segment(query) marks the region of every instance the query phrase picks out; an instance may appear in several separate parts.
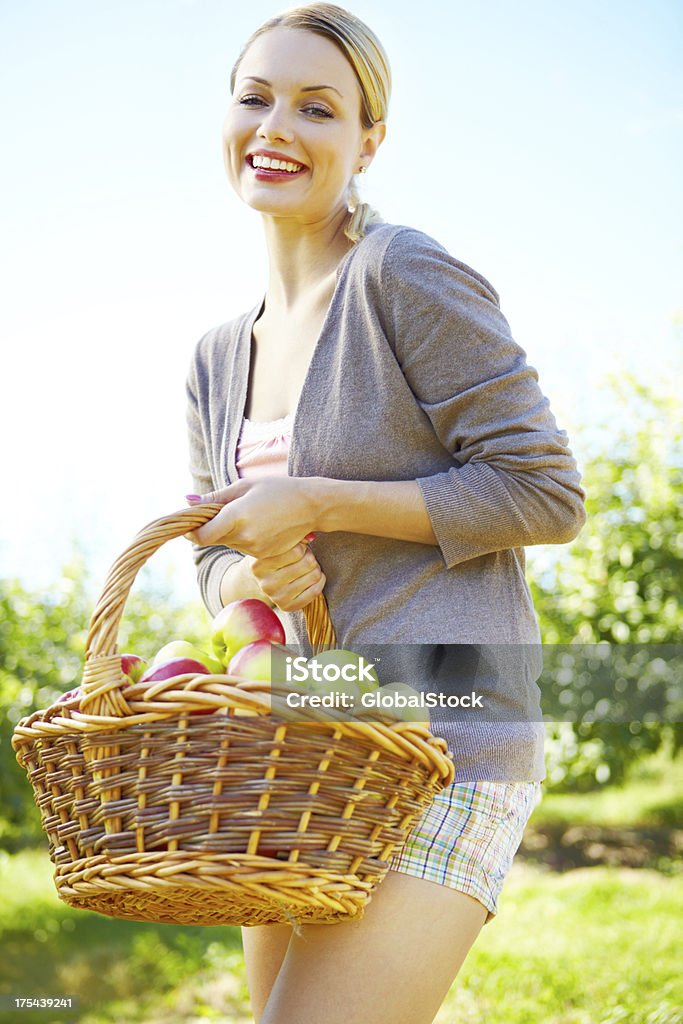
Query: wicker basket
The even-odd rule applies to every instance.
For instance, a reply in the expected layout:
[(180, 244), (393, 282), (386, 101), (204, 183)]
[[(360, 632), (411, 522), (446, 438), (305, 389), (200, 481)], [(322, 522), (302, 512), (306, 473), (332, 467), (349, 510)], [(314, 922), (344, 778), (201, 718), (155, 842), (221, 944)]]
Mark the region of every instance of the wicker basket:
[[(124, 605), (137, 571), (164, 542), (204, 525), (221, 507), (201, 504), (148, 524), (112, 568), (90, 622), (81, 695), (25, 717), (15, 729), (11, 744), (31, 783), (47, 837), (58, 896), (72, 906), (115, 917), (182, 924), (253, 925), (279, 922), (331, 922), (361, 915), (374, 887), (387, 874), (389, 857), (400, 849), (411, 827), (438, 791), (453, 781), (454, 769), (444, 742), (416, 723), (380, 723), (347, 718), (287, 712), (282, 689), (223, 675), (183, 675), (160, 683), (131, 685), (121, 670), (116, 638)], [(323, 595), (305, 610), (310, 643), (315, 651), (335, 641)]]

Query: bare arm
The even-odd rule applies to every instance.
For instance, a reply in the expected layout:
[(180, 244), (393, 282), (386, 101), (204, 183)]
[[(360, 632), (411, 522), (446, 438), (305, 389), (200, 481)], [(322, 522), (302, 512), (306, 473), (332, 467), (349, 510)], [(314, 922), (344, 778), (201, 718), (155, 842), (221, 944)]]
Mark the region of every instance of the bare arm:
[(221, 545), (232, 546), (259, 560), (279, 556), (301, 543), (308, 533), (346, 531), (434, 545), (437, 543), (417, 481), (348, 481), (317, 477), (267, 477), (255, 481), (241, 480), (222, 489), (202, 496), (204, 502), (223, 503), (224, 507), (212, 520), (188, 535), (201, 546)]
[(419, 485), (414, 481), (351, 481), (320, 478), (308, 478), (312, 488), (312, 500), (317, 507), (315, 514), (318, 529), (322, 532), (340, 531), (365, 534), (432, 545), (437, 542)]

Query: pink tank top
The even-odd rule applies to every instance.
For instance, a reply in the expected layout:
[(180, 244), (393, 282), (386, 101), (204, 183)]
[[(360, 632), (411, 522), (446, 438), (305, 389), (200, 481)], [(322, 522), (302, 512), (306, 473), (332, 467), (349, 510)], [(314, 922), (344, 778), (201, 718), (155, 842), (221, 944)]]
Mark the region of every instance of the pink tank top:
[(287, 475), (289, 449), (293, 419), (290, 414), (277, 420), (265, 422), (253, 422), (244, 417), (236, 450), (235, 459), (237, 473), (240, 478), (256, 479), (270, 475)]
[[(256, 479), (270, 475), (288, 475), (288, 459), (293, 420), (293, 416), (290, 414), (280, 419), (267, 422), (253, 422), (244, 417), (236, 449), (235, 461), (238, 477), (243, 478)], [(303, 539), (307, 542), (314, 541), (316, 533), (309, 533)]]

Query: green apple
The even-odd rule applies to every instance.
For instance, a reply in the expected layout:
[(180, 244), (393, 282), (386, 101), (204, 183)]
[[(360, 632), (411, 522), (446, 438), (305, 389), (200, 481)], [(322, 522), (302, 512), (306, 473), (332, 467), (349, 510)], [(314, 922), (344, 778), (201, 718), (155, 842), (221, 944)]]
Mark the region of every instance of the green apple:
[(361, 710), (361, 693), (356, 683), (341, 679), (337, 681), (321, 682), (315, 685), (314, 693), (321, 696), (332, 694), (337, 695), (340, 699), (337, 705), (339, 710), (347, 710), (351, 715)]
[(221, 662), (186, 640), (175, 640), (168, 643), (157, 652), (152, 662), (152, 666), (156, 666), (177, 658), (188, 658), (202, 664), (213, 674), (224, 674), (225, 670)]
[(386, 714), (395, 719), (419, 723), (429, 728), (429, 719), (428, 710), (421, 705), (422, 695), (418, 690), (403, 682), (394, 682), (381, 687), (378, 692), (379, 708)]
[(345, 689), (351, 684), (359, 694), (374, 691), (380, 685), (374, 666), (363, 657), (350, 650), (342, 649), (332, 649), (313, 656), (308, 662), (309, 686), (317, 692), (322, 687), (325, 691), (352, 692), (351, 689)]

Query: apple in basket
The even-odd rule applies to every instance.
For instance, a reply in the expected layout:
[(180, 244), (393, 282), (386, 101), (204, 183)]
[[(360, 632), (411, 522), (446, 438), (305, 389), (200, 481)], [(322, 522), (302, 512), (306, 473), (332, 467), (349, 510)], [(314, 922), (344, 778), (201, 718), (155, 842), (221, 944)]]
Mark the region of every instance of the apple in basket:
[(268, 641), (280, 644), (285, 643), (285, 633), (281, 621), (263, 600), (249, 598), (231, 602), (224, 607), (213, 620), (211, 628), (211, 641), (214, 654), (226, 667), (238, 650), (255, 641)]
[(270, 682), (272, 677), (272, 646), (269, 640), (257, 640), (246, 645), (238, 650), (231, 659), (227, 669), (228, 675), (258, 681)]
[[(235, 654), (230, 661), (227, 670), (229, 675), (248, 682), (267, 684), (267, 687), (257, 686), (256, 690), (262, 702), (265, 697), (265, 706), (272, 709), (270, 688), (273, 684), (277, 688), (283, 686), (288, 689), (292, 687), (287, 678), (287, 666), (296, 656), (295, 652), (283, 645), (261, 640), (246, 645)], [(260, 712), (249, 708), (237, 707), (234, 713), (237, 717), (254, 715)]]
[[(67, 702), (73, 698), (80, 698), (82, 692), (80, 686), (66, 692), (59, 697), (57, 703)], [(79, 711), (80, 705), (80, 699), (74, 708)]]
[(335, 707), (344, 709), (353, 714), (362, 710), (361, 697), (363, 693), (376, 689), (378, 685), (377, 677), (372, 665), (353, 651), (341, 649), (333, 649), (313, 655), (305, 665), (305, 678), (301, 680), (300, 685), (318, 695), (324, 696), (335, 695)]
[(152, 661), (152, 666), (157, 666), (178, 658), (184, 658), (196, 661), (204, 665), (212, 674), (223, 674), (224, 666), (216, 659), (190, 642), (183, 640), (175, 640), (168, 643), (157, 652)]
[[(157, 682), (188, 674), (196, 675), (200, 674), (211, 675), (211, 671), (198, 660), (187, 658), (174, 658), (161, 664), (153, 665), (146, 671), (140, 679), (140, 683)], [(211, 714), (216, 708), (195, 708), (189, 713), (196, 714)]]
[(379, 687), (378, 677), (373, 664), (349, 649), (332, 649), (319, 653), (308, 660), (309, 686), (315, 690), (346, 690), (351, 682), (360, 694), (373, 691)]
[(161, 681), (187, 674), (211, 674), (210, 670), (203, 664), (195, 659), (180, 657), (171, 659), (159, 664), (152, 664), (149, 668), (141, 677), (139, 682), (144, 683)]
[(130, 679), (132, 683), (137, 683), (141, 678), (147, 665), (147, 661), (134, 654), (129, 653), (121, 655), (121, 665), (122, 673)]
[(380, 703), (380, 709), (394, 719), (417, 723), (429, 728), (430, 724), (427, 710), (421, 706), (422, 698), (421, 692), (404, 682), (394, 682), (381, 687), (378, 693)]
[[(139, 681), (147, 664), (145, 660), (134, 654), (128, 653), (121, 655), (121, 666), (122, 672), (133, 684)], [(82, 692), (79, 686), (61, 695), (58, 699), (57, 703), (67, 702), (75, 697), (80, 698)], [(80, 701), (75, 707), (76, 711), (80, 709)]]

